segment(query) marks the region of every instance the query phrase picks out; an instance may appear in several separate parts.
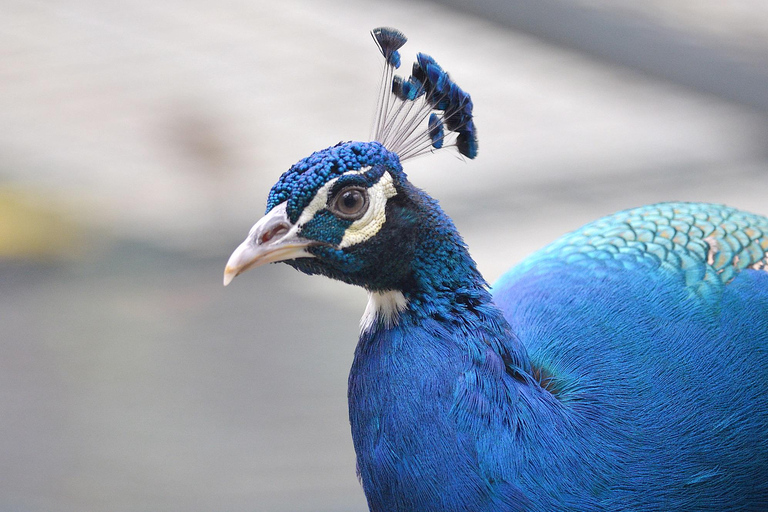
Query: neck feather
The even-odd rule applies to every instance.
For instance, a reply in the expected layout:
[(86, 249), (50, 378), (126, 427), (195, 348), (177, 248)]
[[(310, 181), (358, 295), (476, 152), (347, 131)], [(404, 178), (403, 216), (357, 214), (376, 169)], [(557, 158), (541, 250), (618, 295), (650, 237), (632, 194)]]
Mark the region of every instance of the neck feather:
[(400, 313), (408, 307), (408, 301), (401, 291), (394, 290), (385, 292), (371, 291), (368, 295), (368, 302), (360, 323), (361, 333), (365, 333), (371, 330), (376, 324), (380, 323), (383, 328), (391, 328), (399, 322)]
[(369, 291), (369, 301), (361, 322), (361, 344), (366, 345), (391, 328), (403, 331), (417, 330), (436, 321), (470, 344), (487, 345), (502, 356), (506, 363), (525, 372), (528, 366), (528, 357), (500, 310), (494, 305), (486, 282), (478, 270), (462, 238), (451, 220), (442, 210), (436, 200), (403, 179), (398, 184), (406, 206), (399, 210), (390, 210), (398, 228), (400, 240), (412, 240), (411, 251), (407, 245), (402, 254), (392, 254), (391, 258), (400, 259), (406, 267), (399, 278), (388, 283), (392, 287)]
[(393, 329), (407, 331), (435, 321), (445, 325), (455, 333), (457, 339), (464, 339), (465, 343), (481, 348), (486, 345), (500, 356), (510, 371), (528, 373), (530, 369), (530, 362), (526, 351), (515, 335), (502, 313), (495, 305), (485, 282), (457, 233), (458, 242), (452, 244), (455, 252), (440, 250), (441, 258), (430, 257), (428, 263), (421, 262), (421, 272), (417, 272), (414, 285), (406, 290), (375, 291), (369, 292), (369, 300), (361, 322), (361, 344), (365, 346), (375, 342), (378, 336)]

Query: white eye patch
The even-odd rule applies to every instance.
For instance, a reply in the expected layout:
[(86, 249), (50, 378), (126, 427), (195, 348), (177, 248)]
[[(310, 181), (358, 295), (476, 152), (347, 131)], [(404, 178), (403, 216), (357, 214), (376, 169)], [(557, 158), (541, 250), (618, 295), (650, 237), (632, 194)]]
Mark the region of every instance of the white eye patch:
[[(369, 203), (368, 208), (363, 217), (355, 221), (347, 228), (339, 245), (340, 248), (345, 248), (365, 241), (376, 235), (386, 221), (386, 216), (385, 212), (387, 200), (397, 194), (392, 177), (389, 172), (384, 172), (378, 182), (367, 189)], [(314, 217), (316, 213), (327, 206), (330, 192), (336, 182), (341, 177), (337, 177), (324, 184), (316, 193), (314, 197), (302, 212), (292, 231), (300, 229)], [(369, 170), (369, 167), (354, 171), (350, 171), (342, 175), (361, 174)]]
[(386, 221), (386, 208), (387, 200), (397, 194), (392, 178), (389, 172), (384, 172), (378, 182), (367, 189), (369, 202), (368, 208), (365, 214), (359, 219), (353, 222), (346, 230), (342, 240), (339, 245), (340, 248), (345, 248), (365, 241), (376, 235)]
[[(335, 183), (340, 177), (332, 179), (319, 188), (312, 200), (303, 210), (295, 225), (298, 230), (313, 218), (317, 212), (325, 207), (328, 199), (329, 193)], [(353, 172), (348, 172), (346, 174), (350, 174)]]
[[(349, 175), (362, 174), (370, 169), (370, 167), (365, 167), (361, 169), (347, 172), (338, 177), (334, 178), (330, 180), (318, 189), (310, 203), (305, 207), (295, 225), (295, 227), (299, 229), (312, 219), (318, 211), (326, 207), (329, 197), (329, 193), (338, 179), (344, 176)], [(384, 174), (388, 176), (388, 172)]]

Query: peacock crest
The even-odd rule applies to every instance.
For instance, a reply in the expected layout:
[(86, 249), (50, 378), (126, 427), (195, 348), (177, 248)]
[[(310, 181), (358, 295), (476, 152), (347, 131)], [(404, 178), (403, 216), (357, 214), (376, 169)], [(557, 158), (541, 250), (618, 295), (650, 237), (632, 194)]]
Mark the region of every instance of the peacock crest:
[(403, 33), (393, 28), (381, 27), (374, 29), (371, 33), (385, 60), (375, 118), (373, 139), (384, 145), (388, 150), (398, 154), (401, 161), (441, 148), (455, 146), (461, 154), (471, 159), (476, 157), (478, 149), (477, 135), (472, 113), (473, 105), (470, 95), (462, 90), (437, 63), (431, 56), (419, 52), (413, 65), (411, 74), (407, 79), (394, 73), (401, 63), (399, 50), (408, 40)]

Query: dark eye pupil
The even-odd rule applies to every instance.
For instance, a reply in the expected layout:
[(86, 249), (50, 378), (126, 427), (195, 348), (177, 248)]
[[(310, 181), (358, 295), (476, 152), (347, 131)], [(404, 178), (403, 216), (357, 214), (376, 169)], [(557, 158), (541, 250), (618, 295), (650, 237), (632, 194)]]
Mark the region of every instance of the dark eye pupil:
[(338, 192), (329, 206), (332, 212), (341, 218), (354, 221), (361, 218), (366, 212), (368, 208), (368, 198), (365, 189), (355, 186)]
[(352, 213), (358, 209), (361, 205), (363, 199), (361, 193), (356, 190), (348, 191), (343, 193), (341, 200), (341, 207), (345, 212)]

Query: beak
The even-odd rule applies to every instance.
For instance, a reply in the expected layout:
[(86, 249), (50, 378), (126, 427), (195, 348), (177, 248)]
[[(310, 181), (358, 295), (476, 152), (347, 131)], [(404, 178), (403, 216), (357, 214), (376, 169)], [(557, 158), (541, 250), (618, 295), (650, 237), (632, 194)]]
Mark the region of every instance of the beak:
[(228, 261), (225, 269), (223, 282), (225, 287), (238, 275), (252, 268), (269, 263), (299, 258), (315, 257), (305, 250), (312, 245), (316, 245), (316, 242), (297, 236), (298, 227), (290, 223), (286, 211), (286, 203), (282, 203), (273, 209), (252, 227), (246, 240), (233, 252)]

